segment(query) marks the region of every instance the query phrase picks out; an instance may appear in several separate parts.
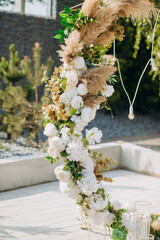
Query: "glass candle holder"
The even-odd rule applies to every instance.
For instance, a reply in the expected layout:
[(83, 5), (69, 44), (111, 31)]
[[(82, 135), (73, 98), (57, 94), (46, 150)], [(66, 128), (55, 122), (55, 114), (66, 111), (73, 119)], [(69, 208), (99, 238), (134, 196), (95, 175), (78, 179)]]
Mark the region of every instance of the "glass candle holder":
[(150, 220), (151, 208), (151, 204), (150, 202), (142, 201), (137, 201), (136, 203), (135, 201), (135, 206), (134, 221), (134, 225), (135, 239), (139, 239), (140, 236), (143, 239), (147, 239), (147, 236), (149, 236), (150, 230)]
[(150, 234), (145, 237), (141, 237), (141, 236), (137, 239), (140, 240), (154, 240), (154, 236)]
[(94, 219), (90, 218), (88, 220), (88, 240), (110, 240), (111, 235), (112, 233), (106, 226), (106, 213), (104, 212), (97, 212), (94, 217)]

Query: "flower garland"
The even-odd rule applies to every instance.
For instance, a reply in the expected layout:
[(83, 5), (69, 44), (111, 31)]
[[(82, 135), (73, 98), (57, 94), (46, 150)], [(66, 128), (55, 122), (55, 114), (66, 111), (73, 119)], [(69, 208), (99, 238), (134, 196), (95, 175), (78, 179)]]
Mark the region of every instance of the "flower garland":
[(60, 189), (63, 194), (68, 197), (76, 200), (76, 203), (79, 208), (81, 217), (85, 215), (85, 219), (92, 224), (99, 225), (105, 220), (105, 224), (113, 229), (112, 239), (119, 240), (117, 239), (125, 240), (127, 237), (127, 232), (128, 214), (118, 201), (112, 202), (107, 189), (107, 182), (112, 182), (111, 178), (103, 177), (102, 172), (108, 170), (111, 166), (117, 164), (111, 159), (103, 158), (102, 154), (89, 150), (89, 146), (100, 142), (102, 137), (102, 132), (95, 127), (86, 131), (85, 138), (82, 133), (83, 129), (95, 118), (97, 110), (102, 106), (109, 108), (107, 104), (107, 98), (113, 94), (114, 90), (113, 85), (115, 81), (113, 75), (116, 70), (114, 56), (107, 56), (106, 53), (111, 46), (112, 41), (116, 38), (122, 41), (124, 31), (123, 27), (116, 24), (119, 17), (132, 17), (130, 18), (144, 17), (149, 18), (150, 14), (155, 12), (154, 6), (147, 0), (102, 0), (86, 0), (83, 5), (81, 11), (77, 10), (73, 14), (70, 8), (65, 7), (65, 13), (61, 13), (61, 23), (65, 28), (57, 31), (56, 38), (65, 43), (59, 52), (63, 65), (55, 69), (53, 76), (49, 79), (44, 77), (43, 81), (46, 83), (46, 87), (51, 93), (52, 103), (43, 103), (43, 111), (45, 119), (44, 124), (45, 129), (44, 133), (48, 138), (49, 146), (47, 159), (53, 163), (60, 160), (63, 163), (55, 169), (55, 173), (60, 183)]

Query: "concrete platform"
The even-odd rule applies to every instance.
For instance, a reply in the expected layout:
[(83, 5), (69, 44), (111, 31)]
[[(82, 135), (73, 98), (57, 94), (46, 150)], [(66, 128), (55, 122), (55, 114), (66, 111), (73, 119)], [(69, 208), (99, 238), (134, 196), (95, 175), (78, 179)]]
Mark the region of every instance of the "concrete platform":
[[(26, 157), (6, 159), (0, 160), (0, 192), (3, 191), (34, 185), (56, 180), (56, 177), (54, 173), (54, 170), (57, 165), (62, 163), (58, 163), (51, 165), (50, 162), (45, 159), (46, 154), (41, 154), (38, 159), (34, 161), (35, 156), (30, 156)], [(119, 162), (116, 168), (124, 169), (157, 177), (160, 177), (160, 152), (158, 152), (129, 143), (118, 141), (117, 142), (105, 143), (95, 145), (90, 147), (90, 150), (97, 151), (103, 154), (104, 157), (108, 157), (113, 159)]]
[[(76, 220), (75, 207), (74, 201), (63, 197), (59, 190), (59, 184), (56, 180), (55, 182), (47, 183), (0, 193), (0, 240), (16, 240), (14, 239), (23, 240), (88, 240), (88, 235), (86, 230), (81, 230), (78, 220)], [(114, 183), (108, 185), (109, 192), (111, 193), (113, 199), (121, 200), (121, 202), (128, 201), (143, 200), (152, 202), (152, 212), (160, 212), (160, 178), (152, 177), (129, 171), (123, 170), (113, 170), (104, 174), (114, 179)]]

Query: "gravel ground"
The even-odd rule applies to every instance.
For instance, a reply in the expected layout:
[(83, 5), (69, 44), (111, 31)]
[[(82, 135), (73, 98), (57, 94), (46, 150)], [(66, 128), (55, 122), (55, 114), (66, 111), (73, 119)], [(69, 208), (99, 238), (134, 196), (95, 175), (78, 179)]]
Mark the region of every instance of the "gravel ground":
[[(160, 133), (160, 117), (158, 116), (152, 116), (150, 115), (144, 116), (136, 114), (134, 120), (129, 120), (127, 116), (127, 113), (123, 113), (122, 115), (115, 115), (113, 120), (110, 115), (105, 115), (102, 111), (98, 111), (96, 117), (88, 126), (88, 130), (89, 129), (93, 127), (98, 127), (103, 133), (103, 140), (106, 139), (112, 139), (124, 137), (143, 136), (147, 135), (152, 134)], [(34, 148), (28, 147), (23, 146), (24, 140), (23, 138), (19, 138), (18, 143), (13, 143), (11, 144), (5, 141), (6, 140), (1, 140), (0, 145), (0, 159), (8, 158), (11, 157), (15, 157), (31, 155), (36, 155), (38, 152), (38, 150)], [(42, 132), (41, 134), (40, 132), (40, 137), (41, 141), (45, 141), (46, 139)], [(1, 136), (3, 135), (2, 133)]]
[(143, 136), (151, 134), (160, 133), (160, 116), (154, 116), (148, 115), (146, 116), (135, 114), (135, 119), (133, 120), (129, 120), (128, 117), (128, 113), (124, 113), (121, 115), (115, 115), (113, 119), (112, 119), (110, 115), (105, 115), (102, 111), (98, 111), (96, 117), (88, 126), (88, 128), (97, 127), (103, 132), (103, 139), (111, 139), (123, 137), (137, 136), (139, 135)]

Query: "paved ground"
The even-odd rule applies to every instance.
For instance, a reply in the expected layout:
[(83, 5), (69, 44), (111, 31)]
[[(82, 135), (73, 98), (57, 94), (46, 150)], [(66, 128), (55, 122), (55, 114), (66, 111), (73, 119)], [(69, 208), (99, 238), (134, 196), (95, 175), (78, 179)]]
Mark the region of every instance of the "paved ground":
[[(86, 230), (80, 230), (79, 223), (76, 219), (75, 208), (75, 204), (72, 200), (64, 198), (60, 192), (58, 181), (50, 183), (29, 187), (6, 192), (0, 193), (0, 240), (15, 240), (13, 239), (24, 240), (88, 240), (88, 235)], [(114, 199), (117, 199), (123, 202), (127, 200), (132, 202), (136, 200), (144, 200), (152, 202), (152, 212), (160, 212), (160, 179), (158, 178), (147, 176), (124, 170), (115, 170), (107, 173), (107, 176), (111, 177), (116, 181), (113, 183), (108, 185), (109, 190)]]

